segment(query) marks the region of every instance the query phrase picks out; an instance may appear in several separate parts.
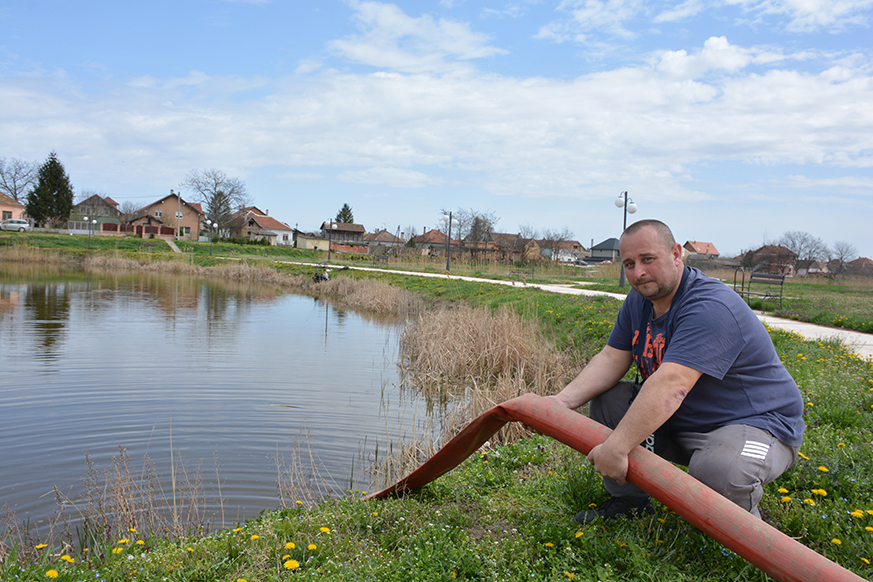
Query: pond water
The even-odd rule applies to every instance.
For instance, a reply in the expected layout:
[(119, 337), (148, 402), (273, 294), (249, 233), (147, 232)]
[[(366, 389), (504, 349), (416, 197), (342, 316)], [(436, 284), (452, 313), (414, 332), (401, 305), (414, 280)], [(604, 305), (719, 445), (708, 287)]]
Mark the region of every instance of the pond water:
[(340, 492), (353, 488), (364, 490), (372, 482), (364, 461), (421, 427), (427, 414), (424, 401), (401, 391), (396, 365), (401, 321), (368, 317), (310, 298), (259, 285), (141, 274), (107, 275), (56, 272), (0, 265), (0, 508), (14, 511), (19, 523), (44, 524), (56, 509), (53, 487), (73, 501), (81, 500), (87, 453), (103, 472), (124, 447), (135, 472), (141, 471), (146, 453), (154, 464), (165, 491), (169, 491), (171, 447), (193, 473), (199, 461), (206, 489), (215, 490), (220, 479), (224, 524), (215, 503), (205, 509), (215, 526), (237, 522), (280, 505), (277, 489), (277, 456), (287, 460), (303, 434), (307, 456), (314, 455), (322, 479), (328, 477)]

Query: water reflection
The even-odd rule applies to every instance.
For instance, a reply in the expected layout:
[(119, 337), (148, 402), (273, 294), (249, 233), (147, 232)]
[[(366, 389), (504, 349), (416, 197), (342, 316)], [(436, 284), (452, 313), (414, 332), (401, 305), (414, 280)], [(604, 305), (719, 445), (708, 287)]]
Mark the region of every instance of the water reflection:
[(356, 459), (420, 429), (416, 426), (426, 418), (420, 398), (401, 394), (396, 369), (398, 330), (394, 319), (366, 317), (265, 285), (146, 274), (101, 275), (0, 267), (0, 449), (0, 502), (35, 524), (53, 512), (52, 486), (74, 499), (81, 494), (85, 452), (102, 468), (109, 468), (120, 444), (137, 464), (148, 452), (158, 472), (168, 478), (171, 446), (191, 463), (204, 460), (204, 474), (210, 475), (214, 457), (220, 466), (223, 503), (229, 519), (243, 519), (276, 505), (276, 456), (289, 448), (302, 432), (308, 434), (308, 445), (334, 481), (366, 488), (369, 476), (351, 471)]

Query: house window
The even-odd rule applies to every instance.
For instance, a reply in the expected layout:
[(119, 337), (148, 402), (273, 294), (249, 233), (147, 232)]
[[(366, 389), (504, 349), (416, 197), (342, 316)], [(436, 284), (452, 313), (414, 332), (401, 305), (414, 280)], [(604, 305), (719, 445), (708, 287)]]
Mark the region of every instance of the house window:
[(2, 219), (4, 220), (11, 219), (12, 217), (12, 212), (10, 211), (3, 211), (2, 214)]
[(163, 214), (163, 211), (159, 209), (154, 211), (154, 216), (158, 218), (161, 218)]
[(190, 227), (186, 227), (182, 227), (181, 228), (183, 235), (189, 235), (190, 233)]

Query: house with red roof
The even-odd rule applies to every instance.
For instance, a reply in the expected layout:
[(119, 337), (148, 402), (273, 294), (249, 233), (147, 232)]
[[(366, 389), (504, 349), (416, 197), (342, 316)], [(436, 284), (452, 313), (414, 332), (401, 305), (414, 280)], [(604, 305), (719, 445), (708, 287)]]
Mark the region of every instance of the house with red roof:
[(16, 201), (12, 198), (0, 192), (0, 220), (15, 219), (23, 219), (24, 210), (25, 206)]
[(256, 207), (248, 207), (236, 213), (231, 221), (230, 232), (231, 236), (245, 238), (252, 240), (268, 240), (272, 246), (293, 246), (295, 238), (295, 229), (287, 224), (269, 216), (268, 211), (264, 212)]
[(171, 190), (170, 194), (144, 207), (128, 220), (128, 224), (145, 227), (144, 233), (151, 233), (153, 228), (157, 228), (157, 233), (161, 236), (166, 236), (165, 232), (169, 229), (173, 237), (195, 241), (200, 238), (202, 224), (206, 217), (200, 203), (194, 203), (183, 200), (180, 195)]
[(698, 241), (686, 241), (683, 247), (683, 252), (684, 258), (694, 257), (701, 258), (708, 258), (713, 259), (717, 258), (721, 255), (713, 243)]

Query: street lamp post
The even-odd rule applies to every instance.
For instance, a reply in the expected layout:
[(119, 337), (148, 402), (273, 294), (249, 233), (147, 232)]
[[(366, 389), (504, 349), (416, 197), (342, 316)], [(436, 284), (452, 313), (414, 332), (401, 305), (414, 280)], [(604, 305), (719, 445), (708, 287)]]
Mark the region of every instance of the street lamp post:
[(213, 256), (213, 248), (214, 230), (218, 223), (213, 223), (212, 221), (207, 219), (206, 222), (210, 240), (210, 256)]
[(328, 247), (328, 253), (327, 262), (329, 263), (331, 259), (332, 234), (333, 226), (333, 219), (329, 220), (329, 226), (328, 233), (329, 237), (328, 242), (329, 242)]
[[(615, 203), (616, 207), (623, 208), (623, 224), (622, 233), (626, 230), (627, 224), (627, 213), (633, 214), (637, 211), (637, 207), (633, 201), (633, 200), (628, 197), (628, 192), (624, 191), (616, 198)], [(624, 268), (620, 260), (620, 272), (619, 287), (624, 289), (625, 283), (625, 275)]]
[[(88, 216), (83, 217), (88, 226), (88, 235), (89, 233), (88, 247), (91, 248), (91, 237), (92, 227), (92, 222), (90, 221)], [(96, 218), (95, 220), (94, 218), (93, 223), (96, 224)]]
[(450, 211), (448, 215), (444, 214), (442, 216), (443, 221), (448, 223), (448, 232), (446, 244), (446, 271), (450, 271), (450, 252), (451, 232), (453, 223), (457, 225), (459, 222), (455, 219), (452, 218), (452, 212)]

